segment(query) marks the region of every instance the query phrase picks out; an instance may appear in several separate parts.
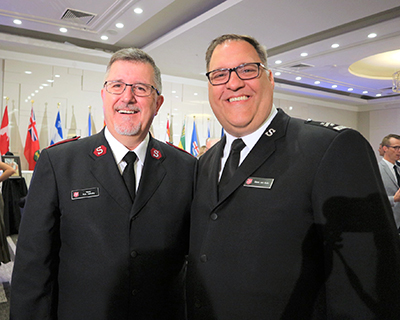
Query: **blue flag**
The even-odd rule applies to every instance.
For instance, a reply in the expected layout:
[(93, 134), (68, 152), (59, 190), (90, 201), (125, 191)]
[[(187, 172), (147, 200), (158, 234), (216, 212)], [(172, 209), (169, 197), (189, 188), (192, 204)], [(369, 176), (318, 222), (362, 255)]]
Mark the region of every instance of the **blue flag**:
[(89, 110), (88, 123), (88, 136), (91, 136), (92, 134), (92, 122), (91, 117), (91, 113)]
[(197, 136), (196, 125), (194, 120), (193, 124), (193, 128), (191, 142), (191, 146), (190, 151), (193, 156), (197, 157), (197, 156), (199, 153), (198, 141)]
[(210, 128), (210, 119), (208, 119), (208, 123), (206, 124), (208, 124), (207, 133), (207, 138), (210, 138), (211, 137)]
[(224, 128), (222, 126), (221, 135), (221, 139), (224, 135)]
[(62, 124), (61, 123), (60, 113), (58, 110), (55, 124), (55, 128), (53, 128), (53, 132), (51, 140), (50, 145), (52, 145), (59, 141), (63, 140)]

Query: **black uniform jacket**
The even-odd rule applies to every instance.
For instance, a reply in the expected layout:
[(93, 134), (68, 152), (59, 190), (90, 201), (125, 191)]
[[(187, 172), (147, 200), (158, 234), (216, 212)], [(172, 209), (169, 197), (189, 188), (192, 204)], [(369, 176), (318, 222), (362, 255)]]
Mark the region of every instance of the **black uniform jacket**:
[(331, 124), (293, 119), (280, 110), (275, 118), (232, 178), (230, 185), (217, 196), (218, 174), (225, 138), (200, 158), (197, 185), (191, 216), (191, 241), (188, 270), (188, 307), (189, 319), (219, 320), (328, 319), (400, 319), (400, 262), (399, 239), (374, 155), (368, 142), (356, 131)]
[(197, 160), (187, 153), (150, 138), (141, 179), (133, 207), (128, 193), (103, 131), (93, 136), (58, 145), (43, 151), (36, 166), (23, 214), (12, 281), (11, 319), (68, 319), (72, 320), (105, 319), (184, 319), (183, 280), (189, 237), (189, 212), (193, 194), (195, 173)]

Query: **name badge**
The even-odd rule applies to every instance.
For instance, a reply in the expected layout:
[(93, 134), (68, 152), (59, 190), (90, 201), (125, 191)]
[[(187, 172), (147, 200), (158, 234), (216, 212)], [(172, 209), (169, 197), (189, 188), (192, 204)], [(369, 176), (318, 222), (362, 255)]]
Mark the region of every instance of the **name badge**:
[(272, 178), (267, 178), (253, 177), (249, 177), (245, 182), (243, 186), (246, 187), (258, 188), (271, 189), (274, 179)]
[(71, 193), (71, 198), (72, 200), (76, 200), (88, 198), (98, 197), (99, 195), (99, 189), (98, 187), (95, 187), (86, 189), (72, 190)]

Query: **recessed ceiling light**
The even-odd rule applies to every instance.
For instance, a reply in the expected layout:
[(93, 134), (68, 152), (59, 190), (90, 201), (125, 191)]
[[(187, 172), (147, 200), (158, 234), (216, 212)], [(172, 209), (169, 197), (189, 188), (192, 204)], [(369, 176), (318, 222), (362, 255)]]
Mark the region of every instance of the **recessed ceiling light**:
[(42, 84), (42, 86), (49, 86), (49, 84)]
[(365, 90), (366, 91), (361, 92), (364, 94), (367, 94), (369, 92)]
[(123, 28), (124, 26), (124, 24), (122, 23), (117, 23), (116, 26), (118, 28)]
[(293, 106), (289, 106), (289, 110), (293, 110)]
[(22, 21), (18, 19), (13, 20), (13, 23), (19, 25), (23, 24), (22, 23)]
[(143, 13), (143, 9), (139, 8), (135, 8), (134, 11), (136, 14), (140, 14)]
[(35, 90), (35, 93), (38, 93), (39, 91), (40, 90)]
[(300, 54), (302, 55), (300, 56), (304, 57), (308, 56), (308, 53), (304, 52)]
[(172, 93), (176, 93), (175, 89), (174, 91), (173, 89)]
[(41, 86), (40, 85), (39, 89), (43, 89), (45, 87)]
[(29, 96), (26, 98), (31, 99), (31, 97)]
[(59, 78), (61, 76), (57, 74), (53, 76), (57, 77), (55, 78)]
[(352, 88), (348, 88), (347, 91), (353, 91), (355, 89)]
[(337, 85), (332, 85), (332, 88), (337, 88)]
[(31, 93), (32, 98), (34, 96), (36, 95), (33, 93)]
[(281, 64), (283, 62), (281, 60), (277, 60), (276, 59), (275, 64)]
[(69, 32), (68, 31), (68, 29), (63, 27), (58, 30), (63, 33)]
[(25, 74), (32, 74), (32, 72), (30, 71), (25, 71)]
[(276, 76), (280, 76), (281, 74), (281, 72), (275, 72), (274, 76), (275, 75)]
[(374, 38), (378, 35), (375, 33), (370, 33), (368, 36), (368, 38)]
[(381, 97), (383, 95), (379, 93), (375, 95), (377, 96), (375, 97)]
[(51, 79), (50, 79), (46, 81), (49, 82), (51, 83), (55, 81)]
[(299, 76), (295, 78), (297, 81), (301, 80), (302, 78)]
[(314, 84), (320, 84), (320, 81), (315, 81)]
[(332, 48), (338, 48), (339, 46), (339, 44), (335, 43), (336, 44), (332, 44), (331, 47)]
[(105, 41), (108, 40), (108, 36), (104, 35), (103, 36), (102, 34), (101, 39)]
[(195, 96), (199, 95), (197, 94), (199, 93), (194, 93)]

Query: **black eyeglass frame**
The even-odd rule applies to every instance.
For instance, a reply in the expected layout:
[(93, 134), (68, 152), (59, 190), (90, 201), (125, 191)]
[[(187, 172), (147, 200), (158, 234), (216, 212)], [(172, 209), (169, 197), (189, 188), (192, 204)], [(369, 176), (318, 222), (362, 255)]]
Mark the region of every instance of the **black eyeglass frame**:
[[(124, 93), (126, 89), (127, 86), (131, 86), (131, 90), (134, 95), (140, 97), (147, 97), (151, 95), (151, 91), (148, 95), (136, 95), (133, 89), (136, 85), (139, 85), (148, 86), (155, 90), (158, 96), (160, 96), (160, 93), (157, 88), (152, 85), (143, 83), (128, 84), (121, 81), (117, 81), (115, 80), (113, 81), (105, 81), (103, 87), (105, 87), (106, 91), (111, 94), (118, 95), (120, 95)], [(110, 83), (120, 83), (126, 85), (121, 93), (117, 93), (109, 92), (107, 88), (107, 84)]]
[(386, 145), (386, 147), (395, 149), (396, 151), (400, 150), (400, 146), (392, 146)]
[[(253, 79), (257, 78), (260, 74), (260, 67), (265, 70), (267, 70), (267, 68), (260, 62), (253, 62), (249, 63), (244, 63), (236, 67), (232, 68), (225, 68), (217, 69), (207, 72), (206, 75), (211, 85), (215, 86), (222, 85), (223, 85), (229, 82), (231, 75), (231, 74), (234, 70), (235, 72), (239, 78), (240, 79), (244, 81)], [(241, 77), (237, 71), (238, 68), (242, 68), (248, 65), (257, 65), (258, 71), (256, 76), (244, 79)], [(229, 74), (226, 82), (216, 84), (212, 83), (210, 76), (210, 74), (219, 71), (229, 71)]]

